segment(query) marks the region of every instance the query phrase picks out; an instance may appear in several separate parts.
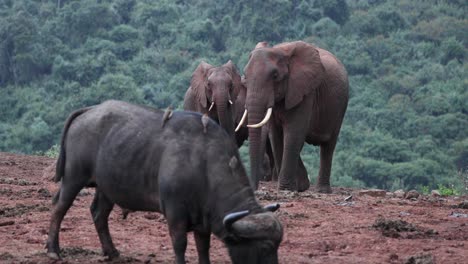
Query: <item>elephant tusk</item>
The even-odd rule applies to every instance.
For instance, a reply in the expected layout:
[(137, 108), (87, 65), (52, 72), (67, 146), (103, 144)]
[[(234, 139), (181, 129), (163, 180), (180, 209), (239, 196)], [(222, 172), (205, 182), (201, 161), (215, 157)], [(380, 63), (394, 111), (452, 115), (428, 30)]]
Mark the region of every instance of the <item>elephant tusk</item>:
[(271, 107), (269, 108), (268, 109), (264, 119), (263, 119), (260, 123), (251, 125), (247, 125), (247, 127), (252, 128), (257, 128), (261, 127), (266, 124), (269, 120), (271, 116), (272, 112), (272, 108)]
[(247, 117), (247, 109), (245, 109), (244, 113), (237, 127), (236, 126), (235, 132), (237, 132), (241, 127), (245, 121), (245, 120)]
[(210, 106), (208, 111), (211, 111), (215, 103), (213, 100)]
[(228, 102), (232, 105), (233, 104), (232, 100), (228, 100)]

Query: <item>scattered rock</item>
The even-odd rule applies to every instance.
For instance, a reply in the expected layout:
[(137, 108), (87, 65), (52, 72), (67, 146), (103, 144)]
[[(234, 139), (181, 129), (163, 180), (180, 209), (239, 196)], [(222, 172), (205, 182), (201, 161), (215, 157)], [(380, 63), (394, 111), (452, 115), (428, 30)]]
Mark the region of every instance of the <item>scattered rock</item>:
[(79, 247), (67, 247), (61, 249), (61, 255), (64, 259), (65, 258), (72, 256), (81, 255), (87, 256), (92, 255), (100, 255), (98, 252), (86, 249)]
[(450, 213), (449, 217), (460, 218), (468, 218), (468, 214), (459, 213), (455, 212), (451, 212), (451, 215)]
[(425, 229), (421, 228), (402, 220), (389, 220), (382, 218), (378, 218), (373, 225), (374, 228), (381, 230), (382, 234), (387, 237), (398, 238), (405, 238), (412, 239), (428, 237), (435, 235), (437, 232), (431, 229)]
[(52, 197), (52, 196), (48, 190), (44, 188), (39, 188), (41, 189), (37, 190), (38, 194), (39, 197), (43, 198), (47, 198), (47, 199), (51, 197)]
[(402, 211), (404, 212), (400, 212), (399, 215), (402, 216), (407, 216), (412, 215), (410, 213), (406, 212)]
[(400, 189), (398, 191), (397, 189), (394, 193), (394, 196), (397, 198), (404, 198), (406, 193), (405, 192), (404, 190)]
[(363, 190), (358, 192), (358, 195), (361, 196), (368, 195), (366, 196), (379, 197), (384, 197), (386, 196), (386, 192), (385, 190), (377, 189), (371, 189), (369, 190)]
[(441, 195), (439, 191), (437, 190), (432, 190), (431, 193), (432, 196), (435, 197), (440, 197)]
[(159, 218), (158, 214), (154, 213), (147, 213), (149, 214), (145, 214), (144, 217), (145, 218), (149, 220), (159, 219), (157, 218)]
[(457, 205), (457, 208), (466, 209), (468, 209), (468, 200), (466, 200)]
[(42, 179), (48, 181), (54, 181), (55, 174), (56, 168), (56, 162), (54, 162), (48, 166), (43, 170)]
[(405, 198), (406, 199), (416, 199), (421, 195), (415, 190), (410, 190), (410, 191), (406, 193)]
[(0, 184), (7, 184), (14, 185), (25, 186), (32, 185), (36, 185), (38, 184), (34, 182), (30, 182), (28, 181), (23, 179), (13, 178), (0, 178)]
[(356, 203), (353, 201), (349, 202), (343, 202), (337, 203), (337, 205), (342, 206), (352, 206)]
[(6, 221), (0, 222), (0, 227), (5, 226), (12, 225), (16, 222), (12, 220), (8, 220), (10, 221)]
[(406, 264), (431, 264), (435, 263), (434, 260), (433, 256), (430, 254), (420, 254), (422, 255), (418, 255), (409, 257), (405, 263)]
[(0, 260), (10, 260), (14, 258), (15, 257), (11, 254), (7, 252), (3, 252), (5, 253), (0, 253)]
[(78, 194), (77, 196), (80, 197), (84, 196), (88, 196), (92, 194), (89, 190), (85, 189), (82, 189)]

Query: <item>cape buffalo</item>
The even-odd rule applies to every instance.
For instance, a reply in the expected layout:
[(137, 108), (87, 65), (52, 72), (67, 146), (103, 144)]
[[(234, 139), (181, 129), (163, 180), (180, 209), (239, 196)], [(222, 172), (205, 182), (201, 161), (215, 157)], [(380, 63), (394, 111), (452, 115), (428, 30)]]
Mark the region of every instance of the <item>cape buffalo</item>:
[(278, 263), (277, 251), (283, 235), (282, 226), (272, 212), (280, 205), (261, 207), (256, 200), (238, 153), (237, 147), (226, 132), (212, 120), (194, 112), (163, 111), (119, 101), (107, 101), (102, 104), (78, 110), (72, 113), (66, 121), (61, 141), (61, 148), (57, 163), (55, 181), (61, 181), (61, 187), (55, 198), (55, 207), (52, 214), (46, 247), (49, 258), (60, 259), (59, 236), (60, 226), (65, 214), (82, 188), (89, 186), (97, 187), (90, 210), (104, 253), (108, 258), (116, 258), (119, 254), (112, 241), (108, 226), (108, 217), (115, 204), (133, 211), (154, 211), (162, 213), (167, 220), (177, 263), (185, 263), (185, 253), (187, 242), (187, 232), (194, 231), (195, 239), (200, 263), (209, 263), (210, 236), (212, 232), (226, 244), (232, 263)]

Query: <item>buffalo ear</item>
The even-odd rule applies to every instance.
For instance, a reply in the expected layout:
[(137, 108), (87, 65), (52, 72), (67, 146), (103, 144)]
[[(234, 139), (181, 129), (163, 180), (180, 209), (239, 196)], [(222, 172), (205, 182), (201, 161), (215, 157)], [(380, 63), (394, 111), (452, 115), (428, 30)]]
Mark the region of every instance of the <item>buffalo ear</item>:
[(318, 49), (314, 46), (301, 41), (297, 41), (295, 42), (285, 43), (274, 46), (283, 51), (289, 59), (288, 68), (289, 66), (289, 77), (288, 77), (285, 102), (285, 109), (291, 109), (302, 101), (304, 96), (316, 90), (322, 83), (324, 79), (325, 70), (321, 62), (321, 61)]
[(235, 101), (239, 93), (242, 88), (241, 77), (236, 67), (232, 62), (230, 59), (224, 66), (227, 67), (231, 76), (232, 84), (232, 90), (230, 93), (231, 99)]
[(202, 61), (195, 70), (192, 75), (191, 82), (190, 81), (191, 88), (195, 92), (196, 96), (196, 97), (201, 105), (206, 109), (207, 105), (206, 91), (208, 83), (207, 82), (207, 78), (208, 70), (212, 68), (213, 66), (203, 61)]

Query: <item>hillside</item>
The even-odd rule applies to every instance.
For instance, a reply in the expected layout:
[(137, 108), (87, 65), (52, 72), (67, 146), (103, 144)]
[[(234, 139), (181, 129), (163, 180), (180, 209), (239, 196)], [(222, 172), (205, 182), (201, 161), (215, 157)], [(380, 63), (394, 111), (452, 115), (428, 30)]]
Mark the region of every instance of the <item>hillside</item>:
[[(220, 66), (231, 58), (241, 72), (247, 61), (250, 50), (261, 40), (273, 44), (293, 40), (304, 40), (330, 50), (342, 60), (350, 75), (351, 97), (334, 159), (331, 182), (335, 186), (430, 190), (436, 188), (450, 188), (460, 193), (466, 191), (458, 175), (468, 175), (468, 105), (467, 52), (468, 6), (461, 0), (414, 1), (410, 0), (276, 0), (264, 1), (256, 0), (222, 1), (200, 0), (189, 1), (111, 0), (42, 0), (0, 0), (0, 151), (40, 155), (57, 144), (65, 118), (74, 109), (99, 103), (107, 99), (118, 99), (165, 108), (170, 105), (180, 108), (191, 74), (201, 60)], [(305, 145), (302, 155), (313, 182), (318, 170), (318, 148)], [(247, 155), (245, 149), (240, 149), (243, 156)]]

